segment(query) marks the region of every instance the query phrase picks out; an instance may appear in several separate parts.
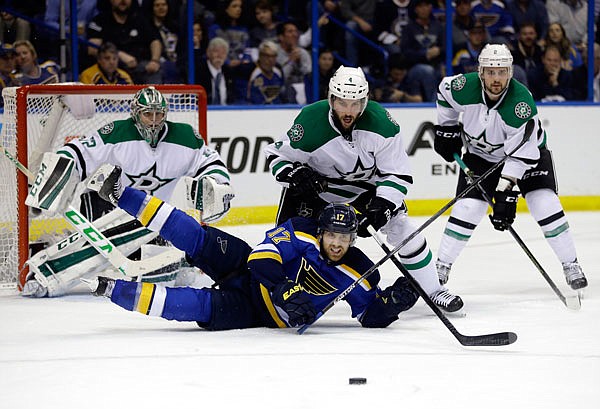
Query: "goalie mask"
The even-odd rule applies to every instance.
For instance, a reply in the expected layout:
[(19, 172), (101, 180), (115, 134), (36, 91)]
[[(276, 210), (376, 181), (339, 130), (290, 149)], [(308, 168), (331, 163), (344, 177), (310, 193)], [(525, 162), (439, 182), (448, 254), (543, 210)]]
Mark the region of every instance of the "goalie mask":
[[(511, 53), (507, 46), (503, 44), (486, 44), (478, 58), (479, 66), (478, 70), (481, 83), (484, 90), (491, 98), (496, 98), (504, 93), (507, 89), (513, 74), (513, 58)], [(498, 77), (496, 81), (502, 84), (499, 90), (495, 90), (490, 85), (491, 79), (486, 80), (486, 68), (491, 69), (501, 69), (506, 68), (506, 70), (500, 70)]]
[(135, 95), (131, 104), (131, 113), (135, 126), (142, 136), (153, 148), (157, 145), (160, 131), (163, 129), (166, 119), (168, 108), (166, 100), (162, 94), (151, 85), (138, 91)]
[(336, 98), (348, 100), (355, 100), (360, 101), (360, 111), (358, 115), (363, 113), (368, 101), (369, 85), (361, 68), (346, 67), (342, 65), (335, 72), (329, 82), (328, 98), (330, 107), (334, 111), (334, 103)]
[(329, 204), (321, 212), (318, 219), (318, 234), (320, 235), (327, 231), (336, 233), (349, 234), (350, 236), (350, 246), (352, 246), (356, 239), (358, 227), (358, 221), (355, 210), (351, 205), (345, 204)]

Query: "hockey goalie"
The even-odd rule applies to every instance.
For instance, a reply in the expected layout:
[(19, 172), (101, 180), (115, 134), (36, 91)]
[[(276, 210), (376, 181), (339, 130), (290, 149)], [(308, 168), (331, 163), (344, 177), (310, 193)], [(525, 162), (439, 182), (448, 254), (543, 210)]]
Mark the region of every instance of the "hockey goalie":
[[(155, 87), (149, 86), (138, 91), (131, 102), (131, 118), (111, 122), (81, 139), (75, 139), (55, 152), (44, 153), (37, 175), (25, 203), (29, 206), (50, 213), (63, 213), (68, 206), (80, 207), (82, 213), (125, 255), (141, 252), (142, 258), (166, 251), (174, 251), (147, 244), (157, 239), (157, 234), (145, 228), (131, 216), (100, 199), (95, 192), (86, 190), (84, 181), (101, 165), (107, 163), (120, 166), (123, 170), (120, 181), (123, 186), (131, 186), (176, 204), (179, 208), (197, 211), (203, 223), (215, 222), (227, 213), (234, 194), (230, 184), (230, 175), (218, 153), (207, 146), (201, 136), (188, 124), (167, 121), (168, 102)], [(51, 245), (33, 256), (27, 262), (30, 270), (21, 295), (35, 297), (56, 297), (64, 294), (80, 282), (81, 277), (91, 277), (110, 268), (105, 258), (97, 252), (79, 235), (75, 233), (67, 239)], [(177, 268), (164, 268), (136, 279), (143, 281), (174, 283)]]

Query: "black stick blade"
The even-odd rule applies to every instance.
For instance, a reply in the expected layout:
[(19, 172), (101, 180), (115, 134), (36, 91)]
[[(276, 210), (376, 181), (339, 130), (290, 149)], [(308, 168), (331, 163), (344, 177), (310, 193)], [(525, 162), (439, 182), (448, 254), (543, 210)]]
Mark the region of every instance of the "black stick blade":
[(517, 334), (512, 332), (500, 332), (502, 333), (497, 333), (485, 335), (471, 336), (463, 335), (461, 334), (457, 337), (460, 343), (465, 346), (499, 346), (508, 345), (514, 343), (517, 339)]

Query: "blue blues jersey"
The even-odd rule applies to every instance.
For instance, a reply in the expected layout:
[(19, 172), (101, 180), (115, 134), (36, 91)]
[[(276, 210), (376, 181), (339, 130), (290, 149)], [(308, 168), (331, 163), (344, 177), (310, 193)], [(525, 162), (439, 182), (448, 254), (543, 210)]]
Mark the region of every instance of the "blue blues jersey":
[[(165, 288), (155, 284), (117, 280), (110, 300), (128, 310), (180, 321), (195, 321), (202, 327), (213, 330), (258, 327), (288, 327), (287, 316), (271, 299), (271, 291), (280, 283), (291, 280), (301, 285), (316, 309), (320, 311), (374, 265), (359, 248), (351, 247), (339, 262), (333, 263), (322, 256), (317, 238), (317, 225), (314, 219), (293, 218), (281, 225), (266, 232), (265, 239), (253, 250), (242, 240), (216, 228), (202, 226), (185, 213), (158, 199), (128, 186), (119, 200), (119, 206), (135, 217), (150, 230), (159, 231), (161, 236), (186, 253), (188, 261), (201, 269), (218, 283), (218, 288)], [(343, 299), (351, 306), (352, 314), (366, 327), (385, 327), (397, 319), (400, 311), (410, 308), (416, 300), (415, 295), (400, 309), (388, 301), (389, 288), (381, 292), (378, 286), (380, 275), (377, 270)]]
[[(346, 255), (338, 263), (332, 263), (322, 256), (317, 238), (317, 225), (315, 219), (293, 218), (279, 226), (268, 231), (262, 243), (255, 247), (248, 259), (248, 266), (253, 277), (260, 283), (261, 293), (273, 320), (280, 326), (286, 326), (278, 308), (271, 303), (269, 291), (277, 284), (288, 279), (301, 284), (319, 312), (374, 264), (362, 251), (355, 247), (350, 247)], [(360, 317), (377, 296), (380, 274), (376, 271), (345, 297), (352, 310), (352, 317)]]

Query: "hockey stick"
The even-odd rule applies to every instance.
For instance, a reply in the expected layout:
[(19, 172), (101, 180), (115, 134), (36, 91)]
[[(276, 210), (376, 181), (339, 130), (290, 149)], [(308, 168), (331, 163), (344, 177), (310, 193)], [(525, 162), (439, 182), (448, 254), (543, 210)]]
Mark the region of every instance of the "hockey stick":
[[(570, 309), (575, 310), (579, 310), (581, 307), (581, 302), (579, 296), (573, 296), (565, 297), (538, 261), (512, 226), (508, 226), (508, 230), (512, 236), (535, 266), (546, 281), (565, 306)], [(466, 165), (459, 155), (455, 153), (454, 156), (455, 160), (466, 175), (470, 184), (473, 182), (474, 174), (472, 170)], [(493, 207), (493, 201), (483, 188), (478, 183), (477, 187), (483, 197), (488, 204)]]
[(534, 128), (534, 123), (532, 118), (527, 123), (522, 141), (508, 154), (501, 159), (452, 199), (393, 249), (364, 273), (348, 287), (320, 311), (316, 316), (315, 321), (311, 324), (305, 324), (297, 330), (298, 334), (302, 334), (324, 314), (353, 290), (357, 286), (368, 277), (380, 266), (395, 254), (411, 240), (432, 223), (459, 200), (472, 190), (483, 180), (504, 164), (504, 162), (521, 148), (530, 138)]
[[(514, 343), (517, 339), (517, 335), (512, 332), (505, 332), (482, 335), (469, 336), (460, 333), (438, 307), (430, 298), (420, 285), (402, 264), (395, 255), (390, 258), (403, 275), (410, 283), (423, 299), (432, 311), (433, 311), (446, 327), (463, 346), (495, 346), (508, 345)], [(366, 228), (386, 254), (390, 253), (389, 249), (371, 225)]]
[[(74, 207), (69, 205), (63, 216), (82, 237), (100, 254), (108, 260), (110, 264), (118, 270), (124, 275), (130, 277), (136, 277), (145, 274), (174, 263), (181, 259), (181, 254), (180, 250), (165, 252), (153, 257), (143, 260), (136, 261), (128, 259), (111, 241)], [(0, 149), (5, 156), (9, 158), (18, 169), (25, 174), (30, 181), (34, 181), (35, 175), (26, 167), (17, 160), (7, 149), (0, 145)]]

